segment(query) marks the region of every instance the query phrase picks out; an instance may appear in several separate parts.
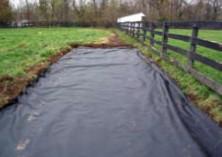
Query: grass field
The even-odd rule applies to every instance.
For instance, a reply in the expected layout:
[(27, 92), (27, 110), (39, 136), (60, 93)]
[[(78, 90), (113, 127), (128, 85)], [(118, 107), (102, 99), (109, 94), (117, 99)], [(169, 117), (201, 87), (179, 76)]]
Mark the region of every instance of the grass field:
[(96, 42), (102, 38), (109, 36), (112, 32), (105, 30), (101, 29), (69, 28), (27, 28), (23, 29), (0, 29), (0, 76), (4, 75), (17, 76), (25, 75), (25, 69), (41, 61), (58, 52), (62, 48), (66, 48), (69, 44), (74, 43), (81, 43), (83, 44)]
[[(152, 52), (152, 50), (146, 47), (145, 47), (136, 40), (130, 37), (124, 33), (117, 30), (116, 32), (124, 42), (134, 45), (136, 47), (148, 57), (152, 59), (166, 72), (167, 72), (170, 77), (175, 80), (180, 88), (181, 88), (185, 95), (190, 98), (190, 100), (202, 110), (207, 113), (216, 121), (222, 125), (222, 97), (199, 82), (190, 74), (186, 73), (182, 70), (177, 68), (173, 65), (163, 60), (161, 60), (159, 56)], [(222, 42), (222, 32), (218, 31), (203, 31), (200, 35), (202, 38), (215, 41)], [(203, 55), (210, 56), (211, 58), (221, 62), (222, 60), (222, 56), (221, 52), (216, 52), (202, 47), (197, 50)], [(209, 75), (213, 75), (214, 78), (220, 82), (222, 81), (221, 76), (221, 72), (217, 71), (216, 72), (210, 68), (210, 71), (206, 70), (209, 67), (205, 66), (200, 66), (198, 70), (200, 70), (211, 77), (213, 77)], [(181, 41), (173, 40), (168, 41), (170, 44), (184, 48), (189, 48), (189, 44)], [(169, 51), (171, 57), (175, 57), (178, 61), (186, 63), (185, 57), (178, 55), (174, 52)], [(171, 30), (171, 32), (186, 35), (184, 34), (190, 35), (191, 31), (187, 30)], [(162, 40), (161, 36), (156, 36), (156, 40)], [(146, 41), (146, 45), (149, 45), (149, 41)], [(155, 48), (160, 49), (160, 46)]]

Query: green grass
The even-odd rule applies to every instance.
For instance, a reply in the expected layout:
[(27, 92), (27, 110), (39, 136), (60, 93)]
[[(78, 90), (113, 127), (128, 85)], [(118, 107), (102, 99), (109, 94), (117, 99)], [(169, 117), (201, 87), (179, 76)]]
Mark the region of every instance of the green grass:
[[(161, 60), (159, 56), (152, 52), (152, 50), (144, 46), (136, 40), (122, 32), (116, 30), (116, 32), (125, 43), (131, 44), (139, 49), (142, 53), (156, 62), (172, 79), (176, 80), (177, 84), (181, 88), (185, 95), (193, 97), (192, 99), (193, 103), (197, 106), (202, 110), (208, 113), (215, 121), (221, 123), (222, 125), (222, 96), (219, 95), (214, 92), (204, 85), (199, 82), (191, 75), (187, 73), (182, 70), (177, 68), (173, 65), (163, 60)], [(217, 31), (206, 31), (201, 34), (200, 34), (203, 38), (207, 39), (216, 40), (220, 42), (221, 42), (221, 32)], [(207, 51), (207, 49), (202, 49), (204, 54), (205, 53), (209, 55), (213, 58), (216, 59), (221, 60), (222, 58), (221, 54), (217, 54), (217, 56), (211, 55), (212, 51)], [(175, 41), (170, 41), (172, 45), (184, 47), (190, 47), (186, 43), (174, 40)], [(169, 52), (172, 58), (176, 56), (177, 60), (186, 64), (185, 57), (178, 55), (172, 56), (177, 53)], [(187, 34), (191, 33), (190, 31), (186, 30), (174, 30), (173, 29), (174, 33), (184, 34), (188, 33)], [(219, 80), (221, 80), (221, 74), (214, 73), (214, 77), (215, 77)], [(146, 41), (146, 46), (147, 44), (149, 48), (149, 41)], [(203, 67), (202, 71), (204, 71), (206, 67)], [(159, 41), (163, 38), (159, 37)], [(218, 36), (215, 39), (214, 38), (214, 36)], [(213, 73), (215, 72), (211, 71), (209, 72)], [(210, 34), (209, 36), (206, 34)], [(156, 48), (160, 49), (160, 47)]]
[(48, 58), (50, 56), (56, 53), (63, 48), (69, 47), (69, 44), (74, 43), (79, 43), (84, 44), (96, 42), (102, 38), (109, 36), (111, 34), (110, 30), (87, 28), (23, 28), (21, 29), (0, 29), (0, 76), (6, 75), (15, 76), (21, 76), (25, 75), (25, 69)]

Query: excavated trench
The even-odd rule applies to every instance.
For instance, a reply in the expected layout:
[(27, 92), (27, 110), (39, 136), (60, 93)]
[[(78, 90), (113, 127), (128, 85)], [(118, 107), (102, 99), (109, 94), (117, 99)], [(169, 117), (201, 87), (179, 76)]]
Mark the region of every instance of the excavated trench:
[(203, 113), (194, 107), (183, 95), (173, 82), (153, 64), (147, 61), (136, 49), (130, 48), (94, 48), (80, 47), (71, 51), (50, 67), (48, 71), (33, 86), (29, 87), (23, 95), (19, 96), (18, 101), (12, 105), (0, 110), (0, 157), (110, 157), (206, 157), (210, 156), (215, 157), (222, 157), (222, 130)]

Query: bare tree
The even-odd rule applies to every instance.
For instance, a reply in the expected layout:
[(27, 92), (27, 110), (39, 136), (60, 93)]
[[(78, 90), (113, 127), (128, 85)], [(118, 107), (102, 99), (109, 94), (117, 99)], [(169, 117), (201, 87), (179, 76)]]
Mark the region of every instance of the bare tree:
[(9, 0), (1, 0), (0, 3), (0, 24), (4, 24), (12, 20), (12, 10), (9, 3)]
[[(39, 0), (38, 4), (34, 5), (30, 4), (29, 0), (25, 0), (25, 7), (21, 7), (17, 13), (27, 15), (23, 18), (30, 19), (35, 19), (47, 21), (66, 21), (64, 22), (74, 21), (77, 23), (88, 25), (96, 25), (109, 26), (113, 25), (118, 17), (133, 13), (141, 12), (145, 13), (147, 20), (155, 20), (159, 21), (166, 20), (217, 20), (222, 19), (222, 0), (189, 0), (191, 1), (183, 0)], [(0, 5), (4, 2), (8, 2), (8, 0), (0, 0)], [(0, 12), (5, 9), (0, 8)]]
[(212, 5), (213, 12), (212, 16), (212, 20), (218, 20), (216, 19), (220, 16), (219, 15), (222, 5), (222, 1), (220, 0), (210, 0), (210, 4)]
[(49, 7), (49, 1), (47, 0), (39, 0), (39, 8), (41, 16), (41, 19), (44, 20), (49, 21), (49, 11), (48, 13)]

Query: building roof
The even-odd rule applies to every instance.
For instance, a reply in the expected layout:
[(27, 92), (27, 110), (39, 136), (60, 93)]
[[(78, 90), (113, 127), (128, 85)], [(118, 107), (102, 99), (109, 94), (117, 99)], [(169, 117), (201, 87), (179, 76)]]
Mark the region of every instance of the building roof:
[(141, 13), (132, 14), (127, 16), (121, 17), (117, 19), (117, 22), (131, 22), (142, 21), (143, 17), (145, 17), (145, 14), (141, 12)]

